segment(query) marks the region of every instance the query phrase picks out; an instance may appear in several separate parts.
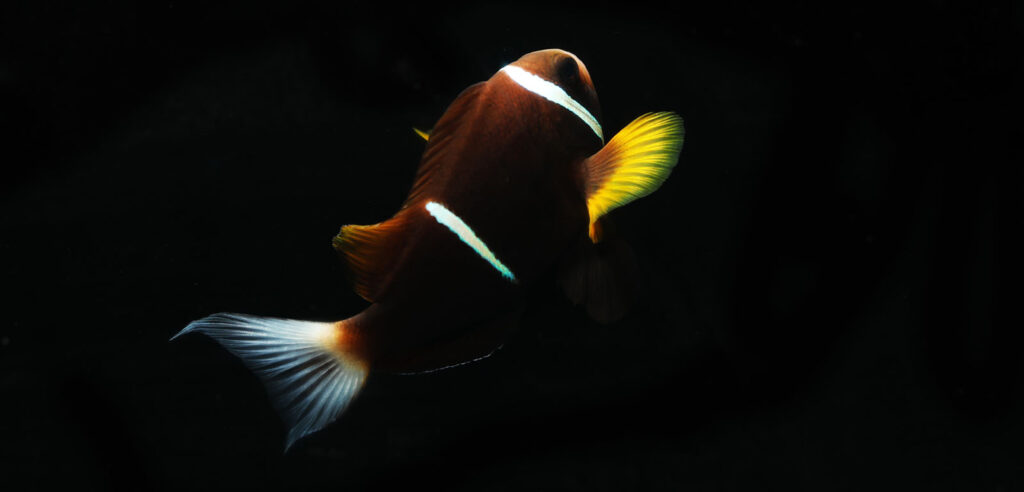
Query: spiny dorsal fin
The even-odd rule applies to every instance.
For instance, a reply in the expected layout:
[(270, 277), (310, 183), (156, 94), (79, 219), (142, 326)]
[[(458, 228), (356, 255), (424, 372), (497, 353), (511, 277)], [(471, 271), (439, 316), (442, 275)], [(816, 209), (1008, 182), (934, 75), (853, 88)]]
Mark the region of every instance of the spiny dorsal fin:
[(476, 101), (486, 83), (480, 82), (465, 89), (450, 105), (429, 135), (429, 139), (416, 175), (412, 189), (402, 208), (418, 202), (423, 198), (422, 192), (435, 174), (437, 169), (444, 160), (444, 156), (452, 152), (457, 152), (460, 144), (467, 143), (452, 136), (454, 132), (459, 128), (464, 116), (476, 107)]
[(369, 302), (375, 302), (391, 271), (393, 264), (398, 258), (405, 243), (402, 239), (403, 226), (406, 222), (403, 218), (404, 214), (401, 212), (387, 221), (372, 225), (347, 225), (342, 227), (339, 233), (333, 240), (333, 246), (343, 257), (351, 273), (354, 291)]
[[(442, 161), (442, 156), (447, 154), (458, 140), (452, 138), (452, 134), (458, 127), (463, 116), (475, 106), (474, 102), (484, 86), (483, 81), (464, 90), (453, 102), (432, 131), (427, 136), (427, 147), (416, 174), (412, 189), (400, 212), (387, 221), (372, 225), (345, 225), (333, 241), (333, 245), (343, 256), (352, 276), (355, 291), (366, 300), (374, 302), (388, 279), (394, 264), (398, 259), (405, 244), (402, 233), (408, 221), (403, 219), (410, 213), (409, 205), (420, 201), (423, 190)], [(413, 128), (422, 137), (422, 132)]]
[(670, 112), (644, 114), (633, 121), (612, 138), (601, 150), (584, 162), (586, 179), (585, 187), (590, 218), (590, 236), (593, 242), (599, 242), (600, 236), (594, 225), (598, 219), (612, 210), (649, 194), (658, 189), (668, 176), (678, 160), (684, 137), (683, 120), (677, 115)]

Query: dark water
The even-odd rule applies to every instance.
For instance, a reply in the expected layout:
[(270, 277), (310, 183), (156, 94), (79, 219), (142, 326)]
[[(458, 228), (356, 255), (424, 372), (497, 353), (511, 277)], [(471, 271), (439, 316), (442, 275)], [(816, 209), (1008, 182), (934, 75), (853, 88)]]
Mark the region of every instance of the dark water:
[[(29, 488), (58, 484), (93, 489), (271, 488), (362, 489), (793, 490), (903, 489), (1018, 490), (1024, 486), (1024, 388), (1019, 283), (1021, 165), (1019, 113), (1021, 9), (931, 2), (909, 8), (706, 5), (666, 7), (621, 2), (569, 8), (509, 3), (468, 6), (377, 4), (356, 8), (307, 4), (266, 8), (158, 3), (73, 5), (14, 2), (0, 14), (0, 100), (5, 176), (0, 183), (0, 276), (7, 286), (0, 332), (0, 479)], [(391, 215), (407, 193), (422, 146), (409, 127), (429, 128), (459, 91), (529, 51), (550, 47), (569, 49), (585, 61), (597, 87), (609, 135), (645, 111), (674, 110), (686, 119), (687, 137), (680, 163), (662, 190), (614, 214), (643, 263), (644, 301), (625, 320), (608, 326), (592, 323), (552, 286), (535, 293), (520, 328), (494, 357), (469, 366), (416, 377), (376, 375), (341, 421), (282, 455), (284, 431), (256, 378), (211, 340), (198, 336), (166, 342), (189, 321), (220, 310), (326, 321), (350, 316), (365, 305), (347, 286), (329, 240), (343, 223), (373, 223)]]

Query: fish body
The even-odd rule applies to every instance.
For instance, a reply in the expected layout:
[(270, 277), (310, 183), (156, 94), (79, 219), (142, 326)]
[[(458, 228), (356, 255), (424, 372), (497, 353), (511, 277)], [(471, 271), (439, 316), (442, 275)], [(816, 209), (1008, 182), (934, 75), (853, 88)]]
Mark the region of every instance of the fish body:
[(485, 357), (499, 347), (523, 303), (526, 290), (558, 269), (569, 297), (605, 319), (615, 318), (626, 304), (621, 284), (631, 263), (616, 254), (622, 247), (601, 248), (601, 217), (614, 208), (655, 190), (675, 165), (682, 142), (682, 121), (672, 113), (649, 114), (638, 119), (605, 145), (597, 95), (587, 69), (576, 56), (558, 49), (532, 52), (462, 92), (444, 113), (430, 134), (410, 193), (393, 217), (376, 225), (345, 225), (333, 242), (350, 270), (356, 292), (372, 303), (364, 311), (346, 320), (328, 324), (220, 313), (191, 323), (180, 335), (196, 330), (211, 336), (237, 355), (262, 378), (290, 428), (287, 445), (335, 420), (356, 395), (370, 370), (409, 373), (440, 369)]
[[(523, 291), (549, 270), (574, 239), (586, 234), (587, 210), (579, 164), (602, 147), (602, 138), (574, 114), (518, 85), (504, 70), (464, 91), (450, 106), (435, 127), (422, 158), (415, 185), (399, 213), (386, 224), (389, 258), (370, 275), (381, 277), (369, 298), (378, 304), (355, 322), (365, 355), (374, 366), (402, 372), (434, 369), (479, 357), (496, 348), (500, 340), (479, 341), (485, 346), (454, 350), (446, 343), (464, 336), (482, 338), (479, 333), (463, 333), (487, 328), (519, 307)], [(523, 65), (579, 95), (592, 114), (597, 112), (597, 99), (585, 68), (574, 56), (556, 49), (529, 54), (513, 66)], [(438, 203), (465, 222), (512, 274), (505, 277), (445, 227), (441, 227), (425, 205)], [(345, 254), (344, 240), (334, 242)], [(402, 319), (406, 313), (414, 313), (413, 319)]]

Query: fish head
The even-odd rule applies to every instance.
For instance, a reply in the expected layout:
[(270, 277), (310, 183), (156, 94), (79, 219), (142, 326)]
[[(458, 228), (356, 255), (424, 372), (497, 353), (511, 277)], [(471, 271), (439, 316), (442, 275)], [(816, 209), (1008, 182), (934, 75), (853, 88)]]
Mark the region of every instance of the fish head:
[(545, 49), (526, 54), (510, 65), (522, 69), (547, 81), (559, 87), (574, 100), (584, 107), (596, 120), (600, 121), (600, 107), (595, 89), (590, 75), (584, 63), (573, 53), (559, 49)]

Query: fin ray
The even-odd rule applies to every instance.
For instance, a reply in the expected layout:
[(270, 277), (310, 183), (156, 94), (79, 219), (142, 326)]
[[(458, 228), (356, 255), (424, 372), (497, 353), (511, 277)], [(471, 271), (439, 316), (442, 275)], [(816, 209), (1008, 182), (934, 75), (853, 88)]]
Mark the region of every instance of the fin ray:
[(581, 237), (578, 244), (563, 260), (559, 268), (558, 277), (564, 291), (573, 304), (583, 306), (591, 319), (601, 323), (610, 323), (621, 319), (637, 301), (640, 296), (641, 285), (637, 260), (631, 247), (618, 235), (607, 217), (603, 217), (594, 224), (599, 236), (603, 236), (601, 242), (595, 243)]
[(457, 151), (464, 142), (457, 138), (452, 138), (454, 131), (460, 127), (459, 123), (468, 114), (477, 108), (477, 101), (480, 95), (484, 92), (485, 82), (479, 82), (463, 90), (459, 95), (448, 107), (429, 135), (425, 149), (410, 192), (404, 203), (403, 208), (418, 202), (423, 198), (424, 190), (437, 173), (438, 169), (445, 160), (444, 156)]
[(463, 330), (444, 338), (435, 340), (427, 345), (416, 350), (393, 355), (391, 358), (379, 361), (382, 366), (389, 366), (391, 372), (408, 375), (426, 373), (457, 367), (479, 361), (490, 356), (498, 350), (507, 336), (517, 324), (522, 310), (516, 309), (479, 322), (473, 323)]
[(401, 211), (389, 220), (373, 225), (349, 225), (343, 226), (332, 242), (335, 249), (342, 255), (351, 274), (354, 289), (362, 298), (374, 303), (386, 284), (392, 270), (391, 267), (398, 259), (405, 243), (402, 239), (403, 226), (406, 225), (405, 214)]
[(211, 337), (236, 356), (262, 380), (274, 405), (288, 428), (286, 450), (303, 437), (319, 430), (332, 422), (346, 409), (362, 388), (368, 372), (367, 365), (338, 344), (338, 330), (344, 330), (344, 323), (313, 322), (261, 317), (229, 313), (218, 313), (193, 322), (170, 340), (192, 332), (199, 332)]
[(597, 153), (584, 162), (586, 178), (585, 186), (590, 222), (589, 234), (594, 243), (600, 240), (600, 231), (594, 228), (598, 219), (613, 210), (651, 193), (660, 187), (678, 161), (678, 156), (683, 143), (684, 133), (682, 118), (670, 112), (644, 114), (633, 121), (617, 134)]

